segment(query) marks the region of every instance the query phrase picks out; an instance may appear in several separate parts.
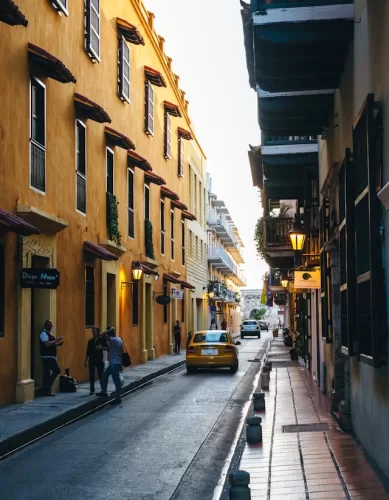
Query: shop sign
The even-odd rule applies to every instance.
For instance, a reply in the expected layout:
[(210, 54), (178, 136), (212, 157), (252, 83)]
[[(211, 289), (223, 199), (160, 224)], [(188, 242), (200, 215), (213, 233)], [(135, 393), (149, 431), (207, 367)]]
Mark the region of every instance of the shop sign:
[(161, 305), (168, 305), (171, 301), (170, 297), (166, 295), (161, 295), (156, 298), (156, 302)]
[(172, 298), (174, 299), (183, 300), (184, 296), (184, 290), (180, 289), (172, 289)]
[(294, 276), (294, 289), (320, 289), (321, 287), (320, 270), (315, 270), (313, 271), (295, 271)]
[(59, 285), (60, 277), (60, 272), (56, 269), (50, 269), (42, 268), (44, 269), (32, 268), (23, 268), (20, 272), (20, 284), (22, 288), (56, 289)]

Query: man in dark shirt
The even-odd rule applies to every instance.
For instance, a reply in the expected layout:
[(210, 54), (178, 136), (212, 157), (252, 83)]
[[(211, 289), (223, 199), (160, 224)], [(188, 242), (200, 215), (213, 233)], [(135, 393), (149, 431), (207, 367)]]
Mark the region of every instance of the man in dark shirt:
[(95, 392), (95, 370), (97, 369), (98, 374), (100, 382), (100, 385), (102, 385), (102, 377), (104, 369), (104, 351), (108, 351), (108, 347), (106, 341), (102, 337), (100, 333), (100, 329), (97, 327), (93, 327), (92, 332), (93, 337), (88, 341), (86, 354), (85, 361), (85, 367), (89, 363), (90, 385), (90, 393), (92, 396)]

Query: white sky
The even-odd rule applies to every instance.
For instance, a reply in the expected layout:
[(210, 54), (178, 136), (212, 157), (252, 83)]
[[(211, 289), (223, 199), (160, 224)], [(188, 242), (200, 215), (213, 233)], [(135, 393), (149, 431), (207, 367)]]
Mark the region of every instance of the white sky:
[(248, 288), (261, 288), (263, 275), (267, 268), (266, 264), (257, 257), (253, 240), (255, 224), (261, 212), (258, 190), (253, 187), (247, 153), (249, 144), (257, 146), (260, 142), (260, 132), (258, 124), (256, 94), (249, 86), (244, 47), (243, 34), (239, 0), (225, 0), (222, 4), (214, 0), (144, 0), (146, 8), (155, 14), (155, 25), (157, 33), (165, 38), (165, 53), (173, 59), (173, 71), (180, 76), (180, 86), (189, 101), (189, 112), (194, 129), (207, 157), (208, 170), (213, 178), (213, 191), (225, 202), (245, 244), (244, 255), (246, 263), (244, 267)]

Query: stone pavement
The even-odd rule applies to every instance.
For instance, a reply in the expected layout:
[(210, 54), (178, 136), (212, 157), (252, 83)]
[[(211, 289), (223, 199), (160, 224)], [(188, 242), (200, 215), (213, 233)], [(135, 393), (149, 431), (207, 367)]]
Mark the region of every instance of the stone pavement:
[[(281, 500), (368, 499), (389, 499), (384, 486), (352, 437), (339, 429), (330, 414), (326, 399), (318, 392), (308, 372), (296, 363), (291, 362), (288, 354), (289, 348), (284, 347), (281, 339), (275, 339), (268, 359), (273, 362), (269, 391), (266, 391), (266, 412), (255, 412), (262, 417), (263, 441), (260, 445), (246, 445), (243, 452), (239, 469), (250, 473), (251, 500)], [(282, 426), (291, 426), (286, 433)], [(307, 425), (297, 429), (296, 425)]]
[[(78, 391), (74, 393), (58, 393), (55, 398), (45, 397), (39, 397), (28, 403), (11, 405), (0, 409), (0, 458), (23, 445), (65, 424), (89, 411), (92, 411), (102, 404), (102, 399), (95, 396), (89, 395), (90, 390), (89, 381), (78, 384)], [(131, 390), (153, 379), (185, 364), (185, 350), (182, 350), (181, 355), (169, 355), (161, 357), (147, 363), (128, 368), (123, 371), (124, 381), (123, 391)], [(108, 392), (113, 392), (115, 388), (110, 377), (108, 388)], [(100, 391), (100, 383), (96, 381), (96, 391)]]

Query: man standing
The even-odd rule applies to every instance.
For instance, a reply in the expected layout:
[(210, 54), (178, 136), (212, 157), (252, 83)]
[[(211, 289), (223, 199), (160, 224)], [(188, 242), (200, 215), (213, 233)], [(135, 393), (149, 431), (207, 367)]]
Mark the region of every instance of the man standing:
[(52, 321), (46, 320), (44, 324), (44, 328), (40, 335), (40, 345), (41, 357), (43, 364), (43, 392), (45, 396), (56, 396), (52, 391), (52, 386), (57, 376), (60, 374), (61, 370), (57, 362), (56, 348), (64, 343), (63, 337), (59, 337), (55, 338), (51, 333), (53, 325)]
[(176, 323), (173, 328), (174, 338), (175, 341), (174, 352), (177, 356), (178, 355), (180, 354), (181, 340), (181, 328), (179, 320), (177, 320)]
[(121, 404), (121, 394), (120, 371), (122, 364), (122, 357), (124, 349), (124, 345), (122, 340), (116, 336), (115, 328), (111, 327), (108, 327), (107, 331), (100, 336), (107, 342), (109, 350), (109, 367), (103, 372), (102, 388), (101, 392), (96, 394), (99, 396), (108, 397), (107, 388), (109, 376), (111, 375), (116, 389), (116, 399), (111, 404)]
[(222, 331), (223, 330), (227, 330), (227, 323), (224, 317), (221, 324)]
[(92, 328), (92, 333), (93, 337), (88, 341), (86, 355), (84, 364), (86, 367), (89, 363), (90, 385), (90, 395), (93, 395), (95, 392), (95, 372), (97, 368), (97, 370), (100, 382), (102, 388), (102, 377), (104, 369), (104, 351), (108, 351), (107, 343), (100, 334), (100, 329), (96, 326)]

